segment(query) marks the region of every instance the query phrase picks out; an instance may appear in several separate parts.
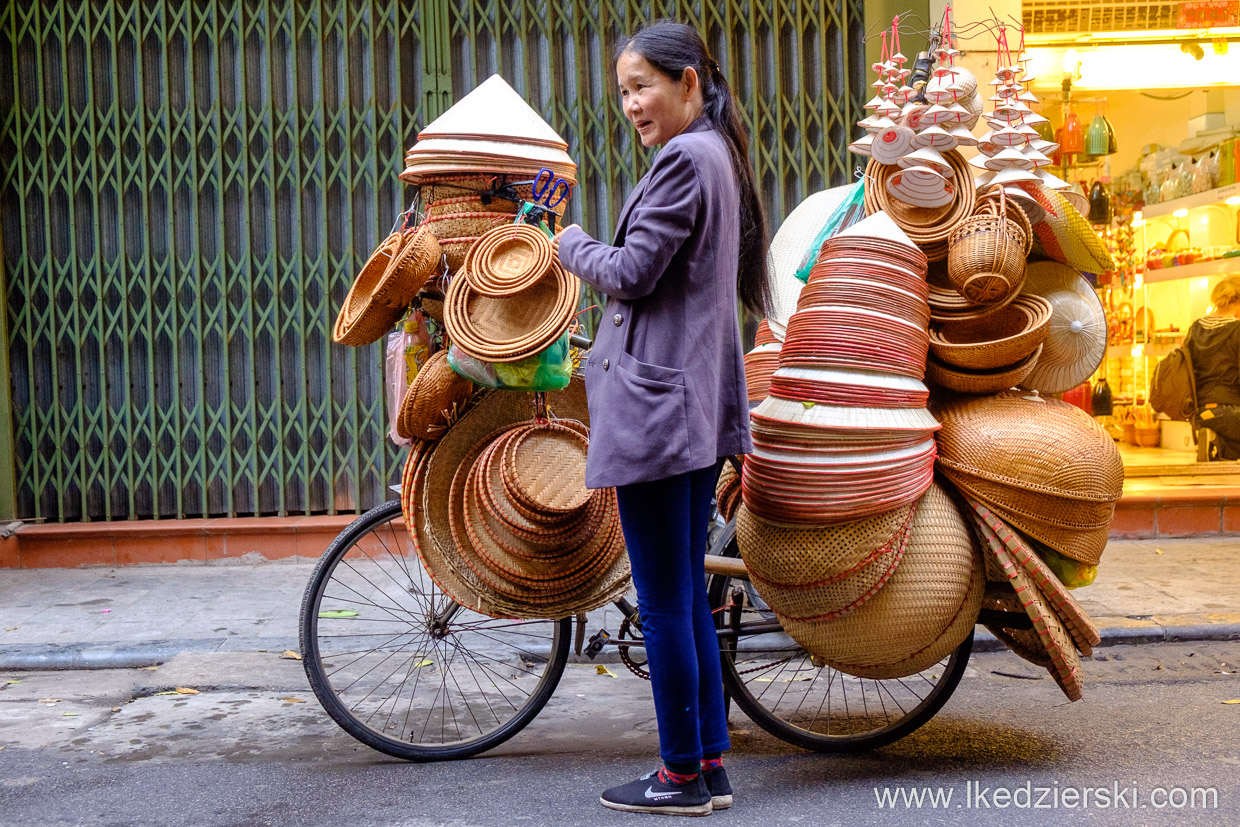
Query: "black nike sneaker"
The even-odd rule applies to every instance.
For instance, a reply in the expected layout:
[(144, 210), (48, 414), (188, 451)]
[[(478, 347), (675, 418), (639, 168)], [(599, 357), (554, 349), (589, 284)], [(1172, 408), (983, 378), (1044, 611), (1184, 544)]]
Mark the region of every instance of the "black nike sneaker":
[(733, 802), (733, 792), (729, 782), (726, 770), (722, 765), (714, 769), (702, 772), (700, 776), (704, 778), (711, 797), (712, 810), (720, 810), (730, 808)]
[(688, 816), (706, 816), (712, 812), (712, 797), (701, 772), (689, 783), (682, 785), (671, 784), (662, 781), (658, 770), (654, 770), (638, 779), (627, 784), (606, 790), (599, 799), (605, 807), (622, 811)]

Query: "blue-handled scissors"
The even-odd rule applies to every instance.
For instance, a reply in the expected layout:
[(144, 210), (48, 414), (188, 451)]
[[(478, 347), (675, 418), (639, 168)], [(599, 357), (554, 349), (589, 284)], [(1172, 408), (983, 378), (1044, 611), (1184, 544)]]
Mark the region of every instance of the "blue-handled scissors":
[(533, 182), (533, 195), (536, 201), (546, 208), (551, 210), (560, 205), (570, 193), (570, 185), (563, 179), (558, 177), (548, 168), (540, 169)]

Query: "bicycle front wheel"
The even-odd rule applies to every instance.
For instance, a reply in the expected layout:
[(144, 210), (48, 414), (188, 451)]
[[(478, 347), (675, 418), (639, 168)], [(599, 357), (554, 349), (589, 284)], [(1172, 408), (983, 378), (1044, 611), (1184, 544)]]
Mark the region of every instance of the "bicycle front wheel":
[(512, 737), (533, 719), (549, 699), (559, 681), (568, 658), (572, 619), (552, 620), (496, 619), (467, 610), (439, 589), (422, 566), (403, 521), (400, 503), (394, 500), (372, 509), (348, 526), (325, 551), (308, 584), (301, 608), (300, 639), (305, 670), (313, 691), (325, 710), (346, 732), (374, 749), (409, 761), (462, 759), (492, 748)]
[[(708, 593), (718, 629), (735, 632), (720, 635), (723, 682), (728, 694), (754, 722), (776, 737), (804, 749), (821, 752), (857, 752), (882, 747), (916, 730), (937, 713), (957, 686), (971, 654), (973, 633), (944, 660), (914, 675), (897, 679), (861, 679), (827, 666), (815, 666), (807, 652), (781, 629), (779, 621), (747, 579), (719, 574), (711, 577)], [(720, 538), (722, 556), (740, 556), (734, 534)]]

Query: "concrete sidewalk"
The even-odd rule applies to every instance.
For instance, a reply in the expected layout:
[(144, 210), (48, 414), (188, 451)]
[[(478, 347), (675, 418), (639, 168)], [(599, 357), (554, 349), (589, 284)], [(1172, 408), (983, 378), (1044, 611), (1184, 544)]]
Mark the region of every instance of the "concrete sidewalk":
[[(63, 669), (136, 667), (165, 662), (178, 653), (194, 651), (241, 652), (297, 650), (300, 601), (315, 563), (297, 558), (274, 562), (251, 563), (234, 561), (206, 564), (16, 570), (0, 572), (0, 669)], [(1102, 629), (1103, 645), (1179, 640), (1240, 640), (1240, 567), (1235, 558), (1237, 542), (1227, 539), (1194, 538), (1110, 542), (1094, 585), (1073, 592)], [(621, 617), (613, 607), (605, 607), (589, 617), (589, 633), (604, 627), (615, 636)], [(998, 648), (999, 643), (979, 628), (977, 650)]]

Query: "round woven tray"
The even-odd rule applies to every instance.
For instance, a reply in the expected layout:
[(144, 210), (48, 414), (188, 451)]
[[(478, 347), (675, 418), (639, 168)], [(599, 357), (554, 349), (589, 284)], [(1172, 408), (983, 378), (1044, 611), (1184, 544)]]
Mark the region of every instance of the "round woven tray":
[(842, 672), (864, 678), (883, 679), (903, 677), (922, 671), (944, 658), (965, 639), (976, 622), (985, 586), (984, 570), (967, 527), (949, 496), (941, 489), (933, 485), (918, 504), (904, 558), (887, 584), (867, 603), (843, 618), (819, 622), (783, 621), (784, 630), (811, 653)]
[(472, 288), (482, 296), (506, 298), (532, 286), (545, 276), (552, 263), (554, 256), (550, 239), (539, 229), (527, 224), (513, 224), (494, 228), (482, 235), (470, 251), (465, 264)]
[(407, 439), (433, 440), (439, 438), (461, 412), (472, 394), (474, 387), (471, 381), (455, 373), (448, 364), (446, 351), (441, 350), (431, 355), (410, 384), (403, 399), (396, 423), (398, 434)]
[(591, 495), (585, 484), (585, 470), (588, 439), (576, 430), (552, 423), (530, 425), (507, 442), (501, 466), (505, 486), (512, 499), (529, 509), (548, 514), (572, 514), (584, 507)]
[(959, 393), (974, 395), (988, 395), (1009, 389), (1019, 384), (1034, 368), (1043, 346), (1039, 344), (1035, 350), (1021, 361), (1009, 367), (995, 371), (969, 371), (945, 365), (932, 356), (927, 359), (926, 377), (936, 385)]
[(578, 279), (553, 262), (547, 275), (532, 286), (512, 296), (496, 298), (479, 295), (473, 290), (470, 274), (462, 272), (450, 283), (445, 300), (445, 323), (449, 336), (455, 345), (469, 355), (486, 362), (505, 362), (518, 361), (544, 349), (561, 336), (571, 322), (580, 294)]
[(369, 257), (350, 289), (339, 313), (333, 329), (333, 340), (339, 343), (357, 347), (371, 344), (388, 332), (405, 313), (404, 307), (392, 307), (376, 300), (374, 293), (390, 263), (398, 253), (404, 240), (403, 233), (397, 232), (387, 237)]
[(1016, 364), (1035, 351), (1045, 338), (1051, 313), (1050, 303), (1038, 296), (1021, 296), (1009, 305), (978, 319), (932, 326), (929, 332), (930, 350), (942, 363), (969, 370), (992, 370)]
[(875, 595), (894, 573), (905, 551), (912, 520), (912, 507), (902, 508), (877, 517), (846, 524), (812, 529), (786, 527), (773, 524), (753, 515), (742, 505), (736, 514), (737, 540), (753, 582), (763, 600), (781, 616), (801, 620), (827, 620), (843, 616), (855, 610)]
[[(480, 582), (459, 555), (452, 533), (449, 500), (453, 475), (468, 457), (478, 442), (501, 427), (509, 427), (527, 420), (533, 409), (528, 394), (512, 392), (490, 392), (475, 399), (472, 406), (439, 442), (412, 453), (402, 491), (414, 544), (424, 565), (441, 589), (464, 606), (494, 617), (562, 618), (606, 604), (624, 593), (630, 582), (627, 556), (619, 553), (607, 571), (555, 601), (544, 603), (512, 598), (499, 593)], [(588, 418), (583, 384), (576, 380), (564, 391), (547, 393), (547, 404), (560, 415), (584, 421)], [(623, 546), (622, 536), (611, 541)]]

